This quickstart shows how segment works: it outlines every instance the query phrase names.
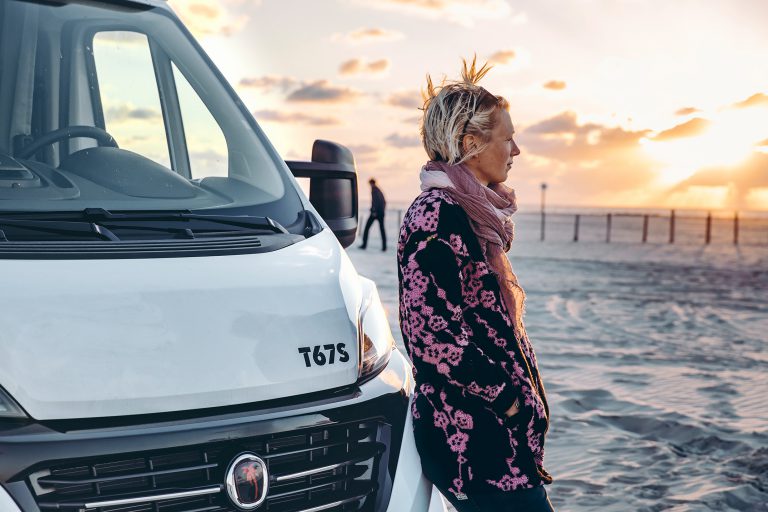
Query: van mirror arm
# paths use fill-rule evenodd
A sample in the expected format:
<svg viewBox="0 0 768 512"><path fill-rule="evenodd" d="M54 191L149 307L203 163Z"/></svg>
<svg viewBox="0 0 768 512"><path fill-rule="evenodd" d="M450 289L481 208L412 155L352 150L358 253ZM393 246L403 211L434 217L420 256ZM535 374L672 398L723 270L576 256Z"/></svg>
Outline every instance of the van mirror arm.
<svg viewBox="0 0 768 512"><path fill-rule="evenodd" d="M312 162L298 161L285 161L295 178L310 178L310 189L309 200L320 215L332 230L343 247L349 247L356 239L358 223L358 188L357 173L353 155L349 149L337 143L317 139L313 145Z"/></svg>

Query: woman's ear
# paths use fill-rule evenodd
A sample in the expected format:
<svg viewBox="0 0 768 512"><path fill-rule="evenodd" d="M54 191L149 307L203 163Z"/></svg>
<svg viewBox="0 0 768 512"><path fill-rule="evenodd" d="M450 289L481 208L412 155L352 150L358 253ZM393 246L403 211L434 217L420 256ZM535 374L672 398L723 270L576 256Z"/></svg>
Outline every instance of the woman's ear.
<svg viewBox="0 0 768 512"><path fill-rule="evenodd" d="M465 155L471 151L476 148L477 142L476 137L471 134L465 134L462 140L462 148Z"/></svg>

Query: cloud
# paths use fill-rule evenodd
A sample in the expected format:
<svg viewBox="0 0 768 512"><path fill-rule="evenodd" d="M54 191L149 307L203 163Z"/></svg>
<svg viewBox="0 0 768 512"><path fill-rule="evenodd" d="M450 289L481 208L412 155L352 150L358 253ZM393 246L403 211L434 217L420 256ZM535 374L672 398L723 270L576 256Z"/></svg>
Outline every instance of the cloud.
<svg viewBox="0 0 768 512"><path fill-rule="evenodd" d="M385 138L386 142L391 146L398 148L422 147L421 139L417 136L404 135L393 133Z"/></svg>
<svg viewBox="0 0 768 512"><path fill-rule="evenodd" d="M537 134L563 134L578 131L577 113L571 111L567 111L550 118L529 126L525 132Z"/></svg>
<svg viewBox="0 0 768 512"><path fill-rule="evenodd" d="M192 33L199 37L214 35L229 36L241 30L248 22L249 16L243 12L236 14L232 13L232 8L244 3L240 0L169 0L169 4L182 20ZM252 8L260 3L259 1L248 2L248 7Z"/></svg>
<svg viewBox="0 0 768 512"><path fill-rule="evenodd" d="M335 33L330 38L335 41L341 41L352 44L361 44L381 42L389 42L403 39L405 36L400 32L380 28L362 27L346 34L339 33Z"/></svg>
<svg viewBox="0 0 768 512"><path fill-rule="evenodd" d="M287 101L292 102L332 103L339 103L352 101L361 96L360 92L351 88L332 85L328 80L318 80L313 82L303 85L288 95Z"/></svg>
<svg viewBox="0 0 768 512"><path fill-rule="evenodd" d="M361 168L369 169L380 161L381 154L379 150L381 148L368 144L348 144L347 146L354 156L356 164Z"/></svg>
<svg viewBox="0 0 768 512"><path fill-rule="evenodd" d="M700 112L700 109L693 107L686 107L678 109L675 113L675 115L682 116L684 116Z"/></svg>
<svg viewBox="0 0 768 512"><path fill-rule="evenodd" d="M359 90L346 87L332 85L328 80L302 81L292 77L273 75L268 75L260 77L242 78L239 83L240 88L252 88L267 92L278 90L288 94L286 100L292 102L339 103L354 100L363 94ZM377 61L365 64L365 69L369 68L375 70L380 69L382 64Z"/></svg>
<svg viewBox="0 0 768 512"><path fill-rule="evenodd" d="M768 147L768 139L766 139L756 144L757 147Z"/></svg>
<svg viewBox="0 0 768 512"><path fill-rule="evenodd" d="M339 68L339 73L343 75L370 74L381 74L385 72L389 69L390 65L389 59L382 59L366 62L359 58L355 58L342 63Z"/></svg>
<svg viewBox="0 0 768 512"><path fill-rule="evenodd" d="M362 61L356 58L344 62L340 65L339 69L339 73L343 75L355 74L361 72L363 65Z"/></svg>
<svg viewBox="0 0 768 512"><path fill-rule="evenodd" d="M389 59L381 59L374 61L368 62L367 67L368 71L372 72L377 73L385 71L390 68L390 63Z"/></svg>
<svg viewBox="0 0 768 512"><path fill-rule="evenodd" d="M494 53L488 58L488 63L495 65L505 65L509 63L516 58L517 54L515 51L510 49L511 50L501 50Z"/></svg>
<svg viewBox="0 0 768 512"><path fill-rule="evenodd" d="M353 144L347 146L352 152L356 156L370 155L374 154L378 152L378 148L376 146L365 144Z"/></svg>
<svg viewBox="0 0 768 512"><path fill-rule="evenodd" d="M279 89L283 91L287 91L299 84L298 80L292 77L272 75L268 75L260 77L246 78L241 79L239 83L240 87L261 89L268 92L274 89Z"/></svg>
<svg viewBox="0 0 768 512"><path fill-rule="evenodd" d="M130 121L159 121L162 117L160 111L146 108L137 108L130 104L122 104L108 107L105 113L105 116L110 122L115 123Z"/></svg>
<svg viewBox="0 0 768 512"><path fill-rule="evenodd" d="M544 88L552 90L562 90L566 88L566 83L563 81L553 80L551 80L542 85Z"/></svg>
<svg viewBox="0 0 768 512"><path fill-rule="evenodd" d="M639 141L650 133L650 130L629 131L619 127L609 127L595 123L578 124L577 114L571 111L566 111L556 116L539 122L523 130L524 135L533 152L547 158L557 159L564 162L573 161L593 161L601 159L609 154L631 149L640 149Z"/></svg>
<svg viewBox="0 0 768 512"><path fill-rule="evenodd" d="M733 106L737 108L744 108L762 106L768 106L768 95L761 93L756 93L751 96L745 100L735 103Z"/></svg>
<svg viewBox="0 0 768 512"><path fill-rule="evenodd" d="M407 15L411 15L433 19L439 19L469 27L474 26L476 22L482 20L508 18L515 24L525 23L527 19L526 13L517 13L513 16L513 12L507 0L352 0L356 3L378 9L400 12Z"/></svg>
<svg viewBox="0 0 768 512"><path fill-rule="evenodd" d="M729 192L727 202L723 207L730 207L741 208L747 206L747 196L751 190L768 187L768 155L757 152L740 164L733 166L714 167L699 170L688 178L678 184L669 191L670 195L685 191L692 187L727 187Z"/></svg>
<svg viewBox="0 0 768 512"><path fill-rule="evenodd" d="M390 94L386 100L387 105L408 109L417 109L422 107L424 102L419 91L409 90L405 91L400 91Z"/></svg>
<svg viewBox="0 0 768 512"><path fill-rule="evenodd" d="M273 110L262 110L253 112L254 117L260 122L265 121L278 123L301 124L316 126L323 126L336 125L340 123L338 119L330 117L315 116L299 112L285 112Z"/></svg>
<svg viewBox="0 0 768 512"><path fill-rule="evenodd" d="M618 194L625 193L648 186L656 179L659 166L645 152L639 142L652 131L648 130L636 131L594 123L580 124L576 113L567 111L534 124L522 130L517 138L522 150L520 168L516 162L514 170L521 176L535 175L539 167L548 169L549 178L561 193L576 201L588 196L607 202L614 201Z"/></svg>
<svg viewBox="0 0 768 512"><path fill-rule="evenodd" d="M652 138L656 141L665 141L696 136L705 132L711 124L711 121L697 117L666 130L662 131Z"/></svg>

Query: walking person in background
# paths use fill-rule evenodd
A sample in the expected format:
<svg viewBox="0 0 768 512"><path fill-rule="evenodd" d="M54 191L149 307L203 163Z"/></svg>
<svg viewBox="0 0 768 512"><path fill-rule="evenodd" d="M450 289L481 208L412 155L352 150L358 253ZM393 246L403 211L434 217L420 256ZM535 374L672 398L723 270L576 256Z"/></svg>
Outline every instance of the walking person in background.
<svg viewBox="0 0 768 512"><path fill-rule="evenodd" d="M554 511L543 486L553 481L543 466L544 440L549 424L549 409L534 350L523 326L524 295L506 255L513 238L512 214L517 210L514 192L503 184L518 153L507 100L477 85L490 68L486 64L477 70L474 59L470 65L465 61L461 80L434 86L428 76L421 133L422 141L430 160L421 170L421 193L406 212L398 243L398 269L400 285L400 321L404 342L414 365L415 390L412 409L415 438L424 473L459 512L500 511L550 512Z"/></svg>
<svg viewBox="0 0 768 512"><path fill-rule="evenodd" d="M369 181L372 196L371 203L370 214L363 232L363 241L360 249L366 249L367 247L369 232L374 221L378 219L382 243L382 251L386 251L386 236L384 223L384 219L386 204L385 198L381 190L377 185L375 179L372 177Z"/></svg>

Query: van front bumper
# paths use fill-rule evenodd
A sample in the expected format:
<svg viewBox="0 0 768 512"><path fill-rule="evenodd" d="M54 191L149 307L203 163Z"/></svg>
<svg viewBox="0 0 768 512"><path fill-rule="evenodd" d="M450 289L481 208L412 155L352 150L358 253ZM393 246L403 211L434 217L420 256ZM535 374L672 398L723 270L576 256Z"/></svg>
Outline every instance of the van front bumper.
<svg viewBox="0 0 768 512"><path fill-rule="evenodd" d="M198 510L227 512L239 510L227 496L224 479L230 462L245 451L263 458L271 475L265 503L258 509L272 511L341 510L417 512L440 509L431 485L424 479L413 439L409 410L412 388L409 362L396 350L386 368L373 379L361 385L307 396L229 408L150 416L19 424L0 423L0 511L85 510L108 512L119 506L137 512L155 503L175 512Z"/></svg>
<svg viewBox="0 0 768 512"><path fill-rule="evenodd" d="M445 504L440 494L423 475L419 457L414 440L411 415L408 413L406 420L392 493L387 512L446 512Z"/></svg>

